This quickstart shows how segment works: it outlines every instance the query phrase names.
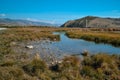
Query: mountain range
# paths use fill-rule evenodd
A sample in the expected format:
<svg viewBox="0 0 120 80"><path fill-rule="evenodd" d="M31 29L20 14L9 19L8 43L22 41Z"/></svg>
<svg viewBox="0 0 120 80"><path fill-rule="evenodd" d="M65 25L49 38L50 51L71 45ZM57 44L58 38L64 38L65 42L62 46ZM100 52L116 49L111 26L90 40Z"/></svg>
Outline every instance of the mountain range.
<svg viewBox="0 0 120 80"><path fill-rule="evenodd" d="M120 27L120 18L104 18L92 16L87 16L79 19L73 20L71 20L66 22L62 25L61 26L58 24L53 24L45 22L35 21L26 20L18 19L3 18L0 18L0 26L50 26L59 27L57 26L64 27L78 27L82 28L87 27L96 27L100 28L115 27Z"/></svg>
<svg viewBox="0 0 120 80"><path fill-rule="evenodd" d="M104 18L92 16L87 16L79 19L73 20L68 21L62 25L60 26L63 27L78 27L82 28L87 27L100 27L98 28L103 27L101 28L110 27L120 27L120 18Z"/></svg>
<svg viewBox="0 0 120 80"><path fill-rule="evenodd" d="M53 24L44 22L32 21L19 19L15 19L5 18L0 18L0 26L60 26L57 24Z"/></svg>

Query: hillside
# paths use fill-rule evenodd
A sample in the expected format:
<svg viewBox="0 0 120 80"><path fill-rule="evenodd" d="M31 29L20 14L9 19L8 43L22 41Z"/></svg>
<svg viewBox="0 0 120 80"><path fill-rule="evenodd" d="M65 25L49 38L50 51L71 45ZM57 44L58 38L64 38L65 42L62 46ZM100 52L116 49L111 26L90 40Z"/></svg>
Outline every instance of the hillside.
<svg viewBox="0 0 120 80"><path fill-rule="evenodd" d="M0 26L57 26L57 24L53 24L42 22L38 22L26 20L16 19L2 18L0 18Z"/></svg>
<svg viewBox="0 0 120 80"><path fill-rule="evenodd" d="M88 17L79 18L81 19L72 20L68 21L61 26L62 27L82 27L80 28L89 27L120 27L120 18L103 18L91 16L86 16Z"/></svg>

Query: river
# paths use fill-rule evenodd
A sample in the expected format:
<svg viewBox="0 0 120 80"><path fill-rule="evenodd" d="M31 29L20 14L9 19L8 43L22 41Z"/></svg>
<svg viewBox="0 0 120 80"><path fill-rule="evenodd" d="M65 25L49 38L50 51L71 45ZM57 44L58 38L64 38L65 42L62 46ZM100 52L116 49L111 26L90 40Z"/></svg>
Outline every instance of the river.
<svg viewBox="0 0 120 80"><path fill-rule="evenodd" d="M53 42L51 45L57 48L61 51L66 52L64 53L75 54L79 54L83 52L85 50L86 50L90 53L92 54L101 53L116 54L120 54L120 47L115 47L109 44L99 43L100 44L93 42L88 41L81 39L74 39L68 38L65 34L65 32L54 32L54 34L59 34L60 35L60 39L62 39L58 42Z"/></svg>

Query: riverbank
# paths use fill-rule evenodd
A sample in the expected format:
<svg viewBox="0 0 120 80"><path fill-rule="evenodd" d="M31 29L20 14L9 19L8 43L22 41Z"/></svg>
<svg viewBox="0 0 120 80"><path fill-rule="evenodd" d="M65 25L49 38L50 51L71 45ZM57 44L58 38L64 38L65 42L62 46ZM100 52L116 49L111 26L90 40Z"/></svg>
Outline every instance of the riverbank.
<svg viewBox="0 0 120 80"><path fill-rule="evenodd" d="M69 31L65 34L70 38L83 39L85 40L97 42L95 43L106 43L111 44L115 46L120 46L120 33L108 32L101 32L97 31L99 32L91 31L81 31L75 30L77 31Z"/></svg>

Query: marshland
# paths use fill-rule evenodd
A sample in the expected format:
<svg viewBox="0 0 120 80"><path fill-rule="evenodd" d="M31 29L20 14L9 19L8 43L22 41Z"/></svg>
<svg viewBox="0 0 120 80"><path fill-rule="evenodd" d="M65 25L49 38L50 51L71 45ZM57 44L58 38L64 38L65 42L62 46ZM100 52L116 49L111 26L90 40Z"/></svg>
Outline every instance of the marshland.
<svg viewBox="0 0 120 80"><path fill-rule="evenodd" d="M0 80L120 80L120 32L120 28L50 28L26 27L23 27L19 28L9 28L2 30L0 30ZM25 47L28 46L33 46L33 48L31 49Z"/></svg>

